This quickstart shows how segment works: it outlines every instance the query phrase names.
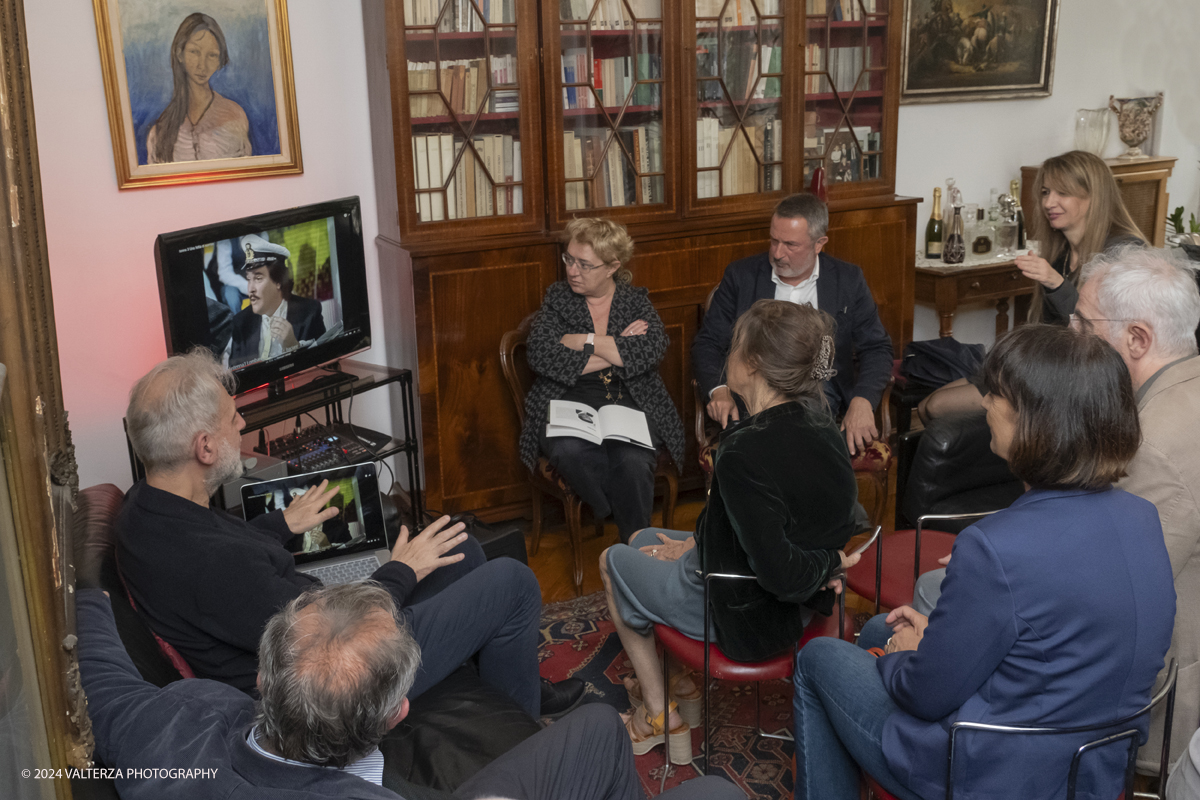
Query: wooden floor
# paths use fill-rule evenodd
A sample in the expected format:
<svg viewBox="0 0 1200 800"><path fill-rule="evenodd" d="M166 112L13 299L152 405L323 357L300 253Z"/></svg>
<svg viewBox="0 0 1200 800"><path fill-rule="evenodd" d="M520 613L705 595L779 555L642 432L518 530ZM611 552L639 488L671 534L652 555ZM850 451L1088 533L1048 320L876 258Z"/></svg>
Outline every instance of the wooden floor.
<svg viewBox="0 0 1200 800"><path fill-rule="evenodd" d="M534 555L528 520L519 521L524 526L530 566L539 580L544 602L549 603L571 599L576 596L572 578L573 556L566 525L562 520L561 506L550 499L544 502L543 532L538 553ZM585 508L584 531L584 570L583 593L588 594L602 589L598 566L599 558L604 549L617 542L616 526L609 520L603 537L594 537L591 518ZM705 495L702 489L680 494L675 514L675 528L682 530L694 530L696 519L703 507ZM894 466L889 476L888 498L883 518L884 536L893 531L895 499L895 471ZM867 603L849 594L847 607L854 610L866 609ZM652 525L661 526L661 509L656 506ZM860 481L860 493L873 491L867 481Z"/></svg>

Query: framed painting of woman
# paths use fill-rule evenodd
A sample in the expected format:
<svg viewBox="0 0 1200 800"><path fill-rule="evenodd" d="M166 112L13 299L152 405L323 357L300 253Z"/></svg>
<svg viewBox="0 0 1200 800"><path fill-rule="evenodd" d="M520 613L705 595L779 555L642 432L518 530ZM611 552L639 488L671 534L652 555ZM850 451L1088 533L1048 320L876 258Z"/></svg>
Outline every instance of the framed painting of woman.
<svg viewBox="0 0 1200 800"><path fill-rule="evenodd" d="M93 0L119 188L233 179L302 172L286 0Z"/></svg>

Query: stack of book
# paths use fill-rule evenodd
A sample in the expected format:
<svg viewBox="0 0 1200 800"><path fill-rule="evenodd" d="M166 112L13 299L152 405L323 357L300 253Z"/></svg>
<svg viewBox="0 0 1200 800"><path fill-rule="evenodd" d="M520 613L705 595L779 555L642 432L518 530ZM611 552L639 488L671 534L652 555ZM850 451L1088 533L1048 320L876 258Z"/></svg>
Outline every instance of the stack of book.
<svg viewBox="0 0 1200 800"><path fill-rule="evenodd" d="M758 10L765 16L776 16L780 14L780 0L727 0L696 0L696 19L720 19L724 26L748 26L757 24Z"/></svg>
<svg viewBox="0 0 1200 800"><path fill-rule="evenodd" d="M655 122L619 129L615 140L605 129L569 131L563 133L565 177L569 180L566 184L566 206L568 210L659 203L664 201L662 178L638 177L647 173L659 173L663 171L661 123Z"/></svg>
<svg viewBox="0 0 1200 800"><path fill-rule="evenodd" d="M443 32L482 32L487 24L511 24L515 22L515 0L475 0L482 17L473 10L472 0L404 0L405 24L412 27L434 27Z"/></svg>
<svg viewBox="0 0 1200 800"><path fill-rule="evenodd" d="M782 187L781 161L783 149L781 120L760 116L742 128L721 126L715 116L697 119L697 197L704 198L754 193L760 191L773 191Z"/></svg>
<svg viewBox="0 0 1200 800"><path fill-rule="evenodd" d="M452 111L455 115L470 114L477 112L484 97L488 97L487 113L508 113L517 111L518 92L514 91L494 91L487 96L488 84L486 59L459 59L439 62L408 62L408 75L410 98L410 112L413 119L444 116ZM516 82L516 64L513 55L492 56L492 85L510 85ZM442 97L436 94L440 67L441 93L450 103L449 112Z"/></svg>
<svg viewBox="0 0 1200 800"><path fill-rule="evenodd" d="M856 89L863 90L868 89L868 74L864 69L871 63L872 53L872 46L835 47L826 52L819 44L807 44L805 50L805 94L826 93L832 91L848 93Z"/></svg>
<svg viewBox="0 0 1200 800"><path fill-rule="evenodd" d="M864 18L864 14L874 14L877 10L877 0L807 0L806 11L809 16L815 15L826 16L832 12L831 16L834 21L860 21Z"/></svg>
<svg viewBox="0 0 1200 800"><path fill-rule="evenodd" d="M560 0L560 16L563 21L591 19L592 30L611 30L632 29L634 25L634 17L638 20L661 19L662 0L627 0L629 7L628 11L623 0L599 0L598 4L593 0ZM593 5L596 5L595 14L591 14ZM628 13L631 9L633 16Z"/></svg>
<svg viewBox="0 0 1200 800"><path fill-rule="evenodd" d="M463 148L463 139L448 133L413 135L414 168L419 219L424 222L473 217L523 213L523 197L520 141L509 135L496 134L472 137L473 148ZM460 150L462 154L457 167L453 161ZM495 183L516 185L494 186Z"/></svg>
<svg viewBox="0 0 1200 800"><path fill-rule="evenodd" d="M564 84L564 109L593 108L597 105L594 97L598 94L605 107L620 107L633 88L632 106L659 106L661 97L661 83L634 82L661 79L661 55L643 53L633 57L628 56L590 60L592 71L588 72L589 62L587 48L570 48L562 53L562 80ZM594 95L586 86L572 86L568 84L589 84L597 90Z"/></svg>

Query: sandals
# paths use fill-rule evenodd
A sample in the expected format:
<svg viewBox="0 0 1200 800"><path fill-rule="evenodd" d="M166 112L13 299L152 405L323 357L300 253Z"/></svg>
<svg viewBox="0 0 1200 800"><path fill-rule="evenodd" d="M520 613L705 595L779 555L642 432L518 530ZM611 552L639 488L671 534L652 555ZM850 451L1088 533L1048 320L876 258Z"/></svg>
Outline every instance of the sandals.
<svg viewBox="0 0 1200 800"><path fill-rule="evenodd" d="M629 734L634 755L644 755L667 739L664 732L665 720L669 717L670 711L678 708L673 701L667 710L652 719L644 706L637 706L624 724ZM677 765L689 764L692 760L692 747L690 727L686 722L682 722L678 727L670 730L669 757L670 762ZM640 715L645 722L651 726L652 733L648 735L641 734L634 727L634 715Z"/></svg>
<svg viewBox="0 0 1200 800"><path fill-rule="evenodd" d="M702 721L702 714L703 694L701 688L695 687L689 695L680 695L676 689L679 682L686 676L695 675L687 670L673 675L670 682L670 696L678 710L681 717L691 728L701 727ZM639 680L634 677L626 679L625 684L630 700L635 709L642 707L644 703Z"/></svg>

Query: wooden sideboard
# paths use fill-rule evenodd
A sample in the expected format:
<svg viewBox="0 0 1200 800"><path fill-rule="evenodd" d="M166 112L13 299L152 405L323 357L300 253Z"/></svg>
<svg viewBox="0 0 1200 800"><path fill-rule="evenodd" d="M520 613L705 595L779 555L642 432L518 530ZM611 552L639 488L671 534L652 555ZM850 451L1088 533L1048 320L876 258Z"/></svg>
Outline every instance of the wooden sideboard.
<svg viewBox="0 0 1200 800"><path fill-rule="evenodd" d="M1165 230L1169 199L1167 183L1177 159L1173 157L1157 156L1138 159L1105 159L1119 186L1122 198L1135 223L1149 242L1156 247L1165 247ZM1031 220L1033 214L1041 213L1037 200L1032 193L1039 166L1026 166L1021 168L1021 203L1026 219Z"/></svg>
<svg viewBox="0 0 1200 800"><path fill-rule="evenodd" d="M939 337L953 336L953 318L958 306L978 302L996 301L996 336L1009 330L1009 298L1015 296L1014 309L1015 324L1022 324L1028 317L1029 302L1033 291L1033 282L1023 276L1011 260L992 261L973 264L945 265L940 262L918 259L915 268L915 301L935 306L939 319Z"/></svg>

